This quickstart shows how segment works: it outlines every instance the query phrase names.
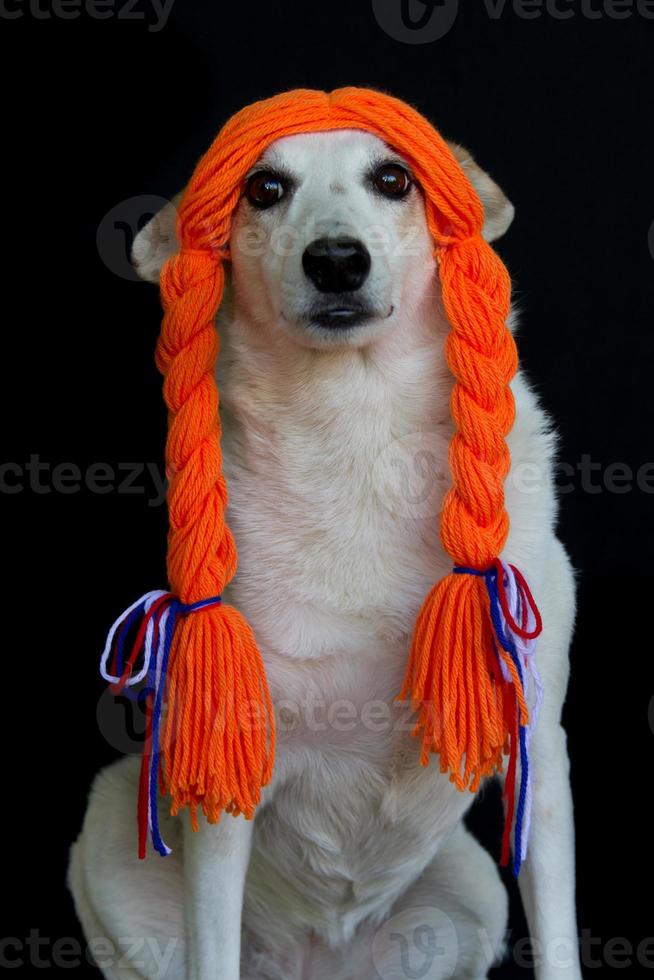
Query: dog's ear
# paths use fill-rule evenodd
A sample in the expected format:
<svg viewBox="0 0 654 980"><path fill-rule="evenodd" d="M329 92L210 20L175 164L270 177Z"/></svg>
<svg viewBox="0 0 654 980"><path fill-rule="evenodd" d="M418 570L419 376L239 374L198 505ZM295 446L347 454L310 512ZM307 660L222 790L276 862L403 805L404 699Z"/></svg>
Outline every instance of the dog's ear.
<svg viewBox="0 0 654 980"><path fill-rule="evenodd" d="M506 232L514 218L514 207L497 184L477 164L470 153L463 147L457 144L449 143L450 148L476 191L484 207L485 219L483 230L483 237L490 242L498 238Z"/></svg>
<svg viewBox="0 0 654 980"><path fill-rule="evenodd" d="M178 250L178 244L176 233L177 207L182 195L181 191L155 215L136 235L131 250L131 262L139 276L146 281L158 284L161 270L166 260Z"/></svg>

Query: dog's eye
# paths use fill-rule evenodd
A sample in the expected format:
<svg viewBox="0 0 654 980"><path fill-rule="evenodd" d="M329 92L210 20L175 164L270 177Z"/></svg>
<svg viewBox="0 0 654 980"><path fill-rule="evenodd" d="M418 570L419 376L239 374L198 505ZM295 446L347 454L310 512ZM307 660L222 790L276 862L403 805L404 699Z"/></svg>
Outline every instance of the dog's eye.
<svg viewBox="0 0 654 980"><path fill-rule="evenodd" d="M411 178L407 170L399 164L390 163L379 166L372 177L374 188L387 197L397 199L404 197L408 192L412 184Z"/></svg>
<svg viewBox="0 0 654 980"><path fill-rule="evenodd" d="M246 196L252 205L260 209L268 208L278 202L285 193L285 188L281 179L273 173L268 171L260 171L249 178L246 185Z"/></svg>

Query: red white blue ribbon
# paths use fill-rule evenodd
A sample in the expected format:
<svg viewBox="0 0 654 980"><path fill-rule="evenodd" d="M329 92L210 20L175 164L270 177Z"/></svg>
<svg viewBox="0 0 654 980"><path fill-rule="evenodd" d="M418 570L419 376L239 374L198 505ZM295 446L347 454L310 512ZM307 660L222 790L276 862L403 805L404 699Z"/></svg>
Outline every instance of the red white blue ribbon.
<svg viewBox="0 0 654 980"><path fill-rule="evenodd" d="M157 805L160 753L160 731L170 650L177 620L200 609L220 604L222 597L216 596L191 604L183 604L170 592L155 590L145 594L123 612L110 629L100 663L100 673L115 694L145 682L144 695L146 726L139 782L138 807L138 857L145 858L148 828L154 849L164 857L172 852L160 834ZM124 658L129 640L131 644L129 656Z"/></svg>
<svg viewBox="0 0 654 980"><path fill-rule="evenodd" d="M542 629L542 620L531 591L522 573L513 565L499 559L486 571L458 566L453 570L459 574L473 574L484 578L488 592L497 659L503 679L508 686L515 683L504 659L499 653L499 647L508 654L516 670L529 712L529 723L520 723L517 695L515 699L514 730L511 734L511 749L504 793L505 807L505 829L503 838L501 864L508 864L511 835L513 830L513 874L518 877L523 861L527 858L532 806L532 781L529 757L530 743L542 704L543 690L535 659L536 639Z"/></svg>

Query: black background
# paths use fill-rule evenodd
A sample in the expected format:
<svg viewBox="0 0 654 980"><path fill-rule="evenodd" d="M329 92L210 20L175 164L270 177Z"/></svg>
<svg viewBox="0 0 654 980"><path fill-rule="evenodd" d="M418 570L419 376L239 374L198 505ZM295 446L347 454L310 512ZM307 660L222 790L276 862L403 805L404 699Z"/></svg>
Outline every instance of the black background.
<svg viewBox="0 0 654 980"><path fill-rule="evenodd" d="M152 32L150 7L144 20L51 17L7 0L23 16L2 22L3 142L3 459L22 468L34 453L49 466L161 462L165 420L152 354L160 321L157 290L114 273L100 255L123 239L96 237L103 217L117 204L146 193L170 196L182 186L223 120L246 103L292 86L330 88L349 83L381 87L415 104L448 136L468 146L512 198L518 216L499 248L512 273L522 314L520 345L523 364L560 429L560 460L575 468L586 458L601 469L562 480L560 533L579 571L579 612L566 714L577 820L579 925L604 943L621 936L635 944L654 933L648 887L651 877L652 645L653 471L648 487L606 488L607 467L620 462L636 470L652 460L652 251L647 238L654 220L652 59L654 23L635 11L628 18L591 17L572 2L573 18L523 18L507 3L501 17L491 18L482 3L467 3L447 35L429 44L402 44L380 29L369 0L262 4L177 1L163 30ZM107 625L137 595L164 582L165 507L149 505L155 489L141 477L142 493L40 492L25 472L21 491L6 492L18 471L11 469L0 496L4 518L2 548L5 585L3 626L4 820L5 935L26 938L31 927L47 937L81 937L64 884L68 848L80 826L93 773L117 755L95 721L102 686L95 668ZM506 966L497 975L519 976L521 971ZM125 213L138 216L138 201Z"/></svg>

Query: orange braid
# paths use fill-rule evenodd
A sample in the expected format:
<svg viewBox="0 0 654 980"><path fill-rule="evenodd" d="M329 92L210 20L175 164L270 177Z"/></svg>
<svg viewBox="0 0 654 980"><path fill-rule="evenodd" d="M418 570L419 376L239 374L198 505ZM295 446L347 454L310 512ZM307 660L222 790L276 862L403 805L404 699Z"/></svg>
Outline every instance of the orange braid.
<svg viewBox="0 0 654 980"><path fill-rule="evenodd" d="M481 237L483 210L477 195L444 140L419 113L401 101L375 91L347 87L329 94L306 89L285 93L245 108L227 123L197 167L179 208L180 253L167 262L160 281L165 315L156 360L165 377L164 396L171 414L167 449L170 525L168 566L171 588L186 603L220 593L236 571L236 550L225 520L227 493L221 469L220 432L214 364L219 349L213 323L223 292L223 260L227 258L232 217L247 173L271 142L291 134L349 128L370 131L404 156L424 190L427 219L438 259L444 307L452 329L445 352L455 380L450 407L456 428L448 456L453 479L441 516L441 542L455 564L485 571L499 555L509 533L503 486L511 462L505 440L515 414L509 383L516 370L516 349L506 325L510 294L509 276L499 258ZM223 810L251 815L272 767L274 729L271 706L259 652L247 622L231 607L213 606L181 622L171 653L165 745L165 780L175 807L201 805L211 821ZM489 651L493 645L486 590L482 578L452 574L432 589L418 617L402 697L410 696L418 712L416 731L422 733L424 763L433 750L458 786L476 788L481 777L499 767L511 726ZM508 670L516 672L508 656L502 653Z"/></svg>
<svg viewBox="0 0 654 980"><path fill-rule="evenodd" d="M237 559L233 539L224 518L228 495L222 471L217 389L214 372L219 345L213 318L222 298L224 275L222 264L211 252L183 250L166 263L161 279L161 294L165 311L156 362L165 376L164 397L170 413L166 457L169 480L168 505L169 512L168 573L172 591L186 604L221 593L235 572ZM273 715L259 652L247 622L233 607L222 605L181 621L175 630L168 681L168 713L163 740L165 781L171 791L174 813L183 805L191 805L194 824L199 803L210 821L218 820L221 809L251 817L260 797L260 786L270 779L273 759L267 725L274 731Z"/></svg>

